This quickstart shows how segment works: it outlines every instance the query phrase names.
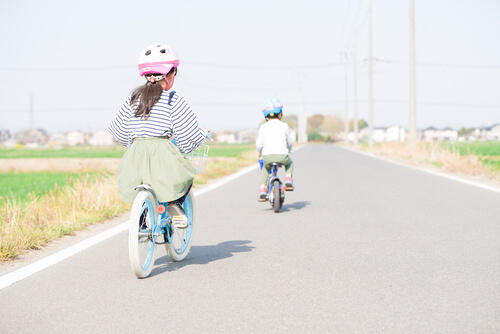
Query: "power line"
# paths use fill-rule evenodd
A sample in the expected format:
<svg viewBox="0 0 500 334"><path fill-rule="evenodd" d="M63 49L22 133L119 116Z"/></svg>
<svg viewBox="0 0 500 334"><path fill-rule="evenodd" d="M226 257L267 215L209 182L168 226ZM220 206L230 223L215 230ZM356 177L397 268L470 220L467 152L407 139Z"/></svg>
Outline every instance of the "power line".
<svg viewBox="0 0 500 334"><path fill-rule="evenodd" d="M462 68L467 68L488 69L500 69L500 65L490 64L450 64L442 63L422 62L417 62L416 65L420 67L439 67ZM408 65L408 62L404 61L376 58L374 58L375 62L379 63L383 63L401 65Z"/></svg>
<svg viewBox="0 0 500 334"><path fill-rule="evenodd" d="M473 108L500 108L500 104L485 104L463 103L452 103L442 102L422 101L415 102L419 105L435 106L442 107L450 107ZM376 99L375 101L380 103L399 104L407 104L408 100L385 99Z"/></svg>
<svg viewBox="0 0 500 334"><path fill-rule="evenodd" d="M308 64L288 65L284 65L274 66L270 65L266 66L262 65L247 65L225 64L220 64L200 62L186 62L186 64L196 66L211 67L215 68L228 69L253 70L285 70L308 69L320 69L341 66L344 64L342 63L330 63Z"/></svg>
<svg viewBox="0 0 500 334"><path fill-rule="evenodd" d="M195 62L182 62L186 65L220 69L235 70L286 70L309 69L321 69L339 67L344 65L344 62L337 62L310 64L284 65L263 65L241 64L227 64L193 61ZM89 66L87 67L0 67L0 71L9 72L74 72L97 71L129 70L135 68L137 64L129 64L127 65ZM484 69L500 69L500 65L492 64L452 64L444 63L418 62L415 64L420 67L438 67L461 68ZM373 57L374 62L379 63L402 65L408 65L407 61L395 60ZM367 59L362 59L359 64L367 63Z"/></svg>
<svg viewBox="0 0 500 334"><path fill-rule="evenodd" d="M119 108L116 106L112 107L89 107L51 108L36 109L35 113L44 112L42 113L81 112L115 112ZM417 101L418 105L442 107L476 108L492 109L500 108L500 104L485 104L463 103L454 103L430 101ZM204 102L200 103L192 103L193 106L200 107L236 107L261 106L257 103L251 102ZM337 100L304 101L304 104L309 105L343 105L345 101L344 99L339 99ZM393 104L408 104L408 100L388 99L374 99L374 103ZM30 109L5 108L0 110L0 113L29 113ZM303 103L299 101L292 101L287 103L287 105L300 105ZM368 103L368 99L358 99L357 103ZM348 102L353 103L352 99Z"/></svg>

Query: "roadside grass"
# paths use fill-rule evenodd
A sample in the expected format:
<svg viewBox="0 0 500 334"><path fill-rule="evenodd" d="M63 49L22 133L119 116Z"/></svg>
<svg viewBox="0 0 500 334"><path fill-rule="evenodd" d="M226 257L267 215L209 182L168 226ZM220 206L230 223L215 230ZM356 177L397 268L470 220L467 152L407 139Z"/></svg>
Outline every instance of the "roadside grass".
<svg viewBox="0 0 500 334"><path fill-rule="evenodd" d="M131 206L120 201L116 189L116 177L97 174L80 177L62 188L54 188L43 195L30 201L21 204L14 199L8 198L0 208L0 260L4 261L15 259L23 250L40 248L51 240L84 228L88 225L96 222L100 222L113 217L127 210Z"/></svg>
<svg viewBox="0 0 500 334"><path fill-rule="evenodd" d="M482 142L474 142L452 143L442 143L443 147L453 152L460 154L460 156L466 156L473 155L477 156L483 165L491 169L496 172L500 172L500 141L486 141Z"/></svg>
<svg viewBox="0 0 500 334"><path fill-rule="evenodd" d="M496 152L496 146L491 144L482 146L478 145L472 149L467 150L462 147L462 152L475 152L478 154L461 154L459 149L450 149L449 144L437 143L430 143L421 141L413 145L394 142L378 143L371 148L366 144L360 145L361 149L374 153L374 154L420 166L433 166L444 171L472 176L481 176L493 180L500 181L500 169L498 169L499 160L498 156L480 155L485 153Z"/></svg>
<svg viewBox="0 0 500 334"><path fill-rule="evenodd" d="M87 153L86 158L64 159L63 165L58 158L31 158L33 168L48 160L48 170L42 172L22 171L10 168L8 172L0 172L0 261L13 260L25 251L31 249L39 249L52 240L82 229L91 224L101 222L126 212L130 209L130 205L119 200L116 184L116 163L107 163L108 168L95 170L95 165L87 158L92 155ZM204 172L196 176L194 186L199 186L212 180L232 173L240 168L257 162L257 155L253 145L211 145L211 153L206 163ZM73 169L67 170L64 165L73 160L76 162ZM26 159L18 159L25 164ZM54 170L61 167L62 171Z"/></svg>

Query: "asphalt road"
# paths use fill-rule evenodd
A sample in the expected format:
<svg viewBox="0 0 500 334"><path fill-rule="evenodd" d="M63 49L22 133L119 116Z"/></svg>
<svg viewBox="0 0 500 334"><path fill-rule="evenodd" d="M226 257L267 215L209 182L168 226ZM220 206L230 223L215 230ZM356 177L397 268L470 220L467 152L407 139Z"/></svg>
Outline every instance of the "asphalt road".
<svg viewBox="0 0 500 334"><path fill-rule="evenodd" d="M368 157L330 145L310 145L293 154L296 167L296 192L288 193L282 212L275 214L268 203L257 203L258 172L254 171L198 198L198 218L192 250L185 262L173 263L160 248L152 276L142 280L136 279L128 266L127 233L122 233L0 291L0 333L133 333L153 331L160 333L434 333L500 333L500 194Z"/></svg>

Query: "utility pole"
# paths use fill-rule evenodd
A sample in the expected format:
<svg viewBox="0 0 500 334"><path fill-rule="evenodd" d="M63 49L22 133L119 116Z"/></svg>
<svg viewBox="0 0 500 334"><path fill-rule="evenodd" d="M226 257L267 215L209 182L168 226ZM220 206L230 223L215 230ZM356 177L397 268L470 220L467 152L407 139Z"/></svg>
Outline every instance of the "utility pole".
<svg viewBox="0 0 500 334"><path fill-rule="evenodd" d="M345 110L344 111L344 127L345 139L347 142L349 131L348 108L348 60L347 51L344 51L344 62L345 82L345 99L344 106Z"/></svg>
<svg viewBox="0 0 500 334"><path fill-rule="evenodd" d="M373 135L374 110L373 101L373 78L372 41L372 0L369 0L368 3L368 72L369 94L368 98L369 110L369 146L373 147L374 142Z"/></svg>
<svg viewBox="0 0 500 334"><path fill-rule="evenodd" d="M409 65L409 75L410 81L409 85L410 89L409 99L410 105L409 130L409 143L416 143L417 139L416 114L416 90L415 67L415 27L414 0L409 0L409 24L410 22L409 31L410 50Z"/></svg>
<svg viewBox="0 0 500 334"><path fill-rule="evenodd" d="M355 138L354 139L354 143L357 144L358 142L358 114L357 81L357 37L355 37L354 45L353 50L353 105L353 118L354 134Z"/></svg>
<svg viewBox="0 0 500 334"><path fill-rule="evenodd" d="M30 106L29 117L29 121L30 129L34 129L34 97L32 92L30 95Z"/></svg>
<svg viewBox="0 0 500 334"><path fill-rule="evenodd" d="M299 73L298 79L298 83L299 93L301 104L301 110L298 116L298 139L299 143L306 143L307 141L307 119L305 109L305 107L303 89L303 74Z"/></svg>

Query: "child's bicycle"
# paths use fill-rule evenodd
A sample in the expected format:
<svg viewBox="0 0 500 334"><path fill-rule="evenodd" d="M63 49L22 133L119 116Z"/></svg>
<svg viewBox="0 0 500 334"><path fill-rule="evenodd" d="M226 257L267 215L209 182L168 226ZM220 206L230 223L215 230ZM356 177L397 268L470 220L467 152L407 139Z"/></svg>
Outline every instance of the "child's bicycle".
<svg viewBox="0 0 500 334"><path fill-rule="evenodd" d="M283 204L285 199L285 191L287 190L285 186L279 178L278 175L278 171L282 164L274 162L270 166L270 170L267 182L267 193L266 198L270 203L275 213L279 211ZM263 169L263 164L262 160L259 160L260 168Z"/></svg>
<svg viewBox="0 0 500 334"><path fill-rule="evenodd" d="M136 187L139 191L133 203L129 220L129 260L133 271L138 278L144 278L150 275L153 268L155 249L156 245L164 245L168 256L174 261L182 261L187 255L190 249L193 233L193 228L195 220L195 199L191 191L187 194L182 205L186 215L188 222L187 228L179 228L175 217L171 217L166 210L168 203L164 202L159 202L153 189L148 185L143 184ZM209 148L207 144L201 144L198 148L186 156L193 164L197 173L202 171L208 152ZM185 220L183 222L185 226Z"/></svg>

